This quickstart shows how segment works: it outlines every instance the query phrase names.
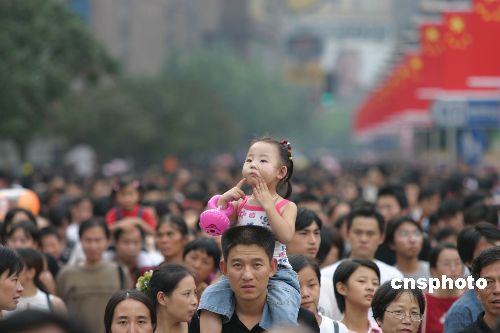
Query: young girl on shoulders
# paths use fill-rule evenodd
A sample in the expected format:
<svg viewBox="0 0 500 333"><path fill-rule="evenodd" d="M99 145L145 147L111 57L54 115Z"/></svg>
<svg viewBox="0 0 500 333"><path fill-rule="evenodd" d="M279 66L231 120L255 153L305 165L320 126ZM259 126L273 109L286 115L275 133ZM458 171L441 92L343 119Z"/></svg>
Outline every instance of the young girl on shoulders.
<svg viewBox="0 0 500 333"><path fill-rule="evenodd" d="M268 137L264 137L253 141L249 148L242 169L243 177L236 186L221 195L211 199L217 201L216 205L224 209L230 208L234 208L234 212L230 217L232 224L241 225L257 225L269 228L273 231L276 241L274 256L278 264L278 270L274 277L269 281L267 305L264 310L270 312L263 315L264 320L259 325L265 329L278 325L296 325L298 312L301 300L300 291L297 275L292 269L287 258L285 245L294 237L297 208L293 202L286 200L292 192L291 180L293 165L290 142L284 141L280 142ZM228 281L223 277L220 281L208 287L204 292L201 298L199 308L201 333L222 332L222 320L229 321L234 313L234 304ZM242 188L245 183L253 189L251 195L246 195ZM278 193L281 186L286 184L286 191L283 197Z"/></svg>

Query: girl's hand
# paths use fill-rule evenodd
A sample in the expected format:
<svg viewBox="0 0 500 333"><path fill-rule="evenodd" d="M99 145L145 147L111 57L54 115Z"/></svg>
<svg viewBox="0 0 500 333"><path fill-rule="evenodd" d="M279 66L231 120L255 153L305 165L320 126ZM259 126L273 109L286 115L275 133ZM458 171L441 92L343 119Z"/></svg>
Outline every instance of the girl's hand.
<svg viewBox="0 0 500 333"><path fill-rule="evenodd" d="M264 209L267 209L274 206L274 202L276 198L272 196L267 185L263 179L261 178L260 177L257 183L253 188L253 196Z"/></svg>
<svg viewBox="0 0 500 333"><path fill-rule="evenodd" d="M221 197L218 202L218 206L221 206L223 210L224 209L227 208L227 204L231 201L237 201L244 198L245 194L241 188L246 181L245 177L237 183L237 185L221 195Z"/></svg>

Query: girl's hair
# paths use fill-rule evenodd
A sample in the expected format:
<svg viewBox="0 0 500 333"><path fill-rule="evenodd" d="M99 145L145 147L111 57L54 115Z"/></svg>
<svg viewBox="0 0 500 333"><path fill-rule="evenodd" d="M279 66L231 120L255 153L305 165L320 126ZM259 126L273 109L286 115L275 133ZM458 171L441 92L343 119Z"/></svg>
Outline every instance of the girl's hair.
<svg viewBox="0 0 500 333"><path fill-rule="evenodd" d="M194 275L190 272L188 268L180 264L166 264L154 270L151 278L148 285L146 292L153 302L156 308L158 304L157 296L159 292L163 292L166 296L170 296L177 286L181 280L188 276L192 276L194 279Z"/></svg>
<svg viewBox="0 0 500 333"><path fill-rule="evenodd" d="M111 329L114 313L117 306L123 301L128 299L132 299L137 301L145 305L149 311L153 328L153 332L156 328L157 318L155 306L151 299L143 293L137 290L132 289L130 290L122 290L114 293L109 300L107 304L105 310L104 317L105 333L111 333Z"/></svg>
<svg viewBox="0 0 500 333"><path fill-rule="evenodd" d="M295 225L295 230L296 232L304 229L308 227L314 223L315 221L320 231L322 228L322 222L318 215L313 211L309 209L302 207L298 209Z"/></svg>
<svg viewBox="0 0 500 333"><path fill-rule="evenodd" d="M442 251L446 249L450 249L454 250L458 252L457 248L454 245L450 244L439 244L434 247L431 250L429 254L429 267L432 268L436 268L437 262Z"/></svg>
<svg viewBox="0 0 500 333"><path fill-rule="evenodd" d="M175 226L175 227L181 234L183 238L185 238L189 236L189 230L187 225L183 217L178 215L170 214L168 214L163 217L162 217L157 225L156 231L158 232L160 228L163 224L169 223Z"/></svg>
<svg viewBox="0 0 500 333"><path fill-rule="evenodd" d="M198 238L189 242L184 248L183 253L183 258L185 258L189 252L199 250L206 253L210 257L213 259L214 265L213 270L216 271L218 267L220 261L221 255L221 251L215 240L211 238L207 238L203 237L204 238Z"/></svg>
<svg viewBox="0 0 500 333"><path fill-rule="evenodd" d="M107 225L102 218L91 218L90 219L83 221L79 228L79 238L81 239L84 233L89 229L93 227L100 227L104 232L107 239L110 239L111 234L109 229Z"/></svg>
<svg viewBox="0 0 500 333"><path fill-rule="evenodd" d="M258 142L263 142L272 144L277 147L282 164L287 167L287 173L283 179L278 183L278 187L283 184L287 185L286 193L282 196L286 199L289 198L292 192L292 188L291 179L293 172L293 166L291 142L285 140L281 141L278 141L270 137L264 136L266 137L255 138L257 139L253 140L250 146Z"/></svg>
<svg viewBox="0 0 500 333"><path fill-rule="evenodd" d="M337 291L336 284L339 282L346 284L351 275L360 267L363 266L373 270L376 274L380 282L380 271L377 265L373 262L369 260L363 259L349 259L341 262L335 271L333 279L333 283L335 296L340 312L344 313L346 308L345 297Z"/></svg>
<svg viewBox="0 0 500 333"><path fill-rule="evenodd" d="M22 259L18 254L18 253L11 249L0 245L0 275L4 273L4 272L8 272L8 276L17 275L22 271L24 267L24 263Z"/></svg>
<svg viewBox="0 0 500 333"><path fill-rule="evenodd" d="M30 269L34 268L35 270L34 283L36 287L46 293L48 293L48 291L44 284L39 279L40 274L44 271L45 261L45 257L40 251L29 248L24 248L20 249L17 249L17 252L22 259L25 265L25 269Z"/></svg>
<svg viewBox="0 0 500 333"><path fill-rule="evenodd" d="M32 223L31 221L25 220L17 223L12 226L9 230L6 236L6 240L13 236L14 233L19 229L23 231L25 235L29 237L38 245L40 233L37 226Z"/></svg>
<svg viewBox="0 0 500 333"><path fill-rule="evenodd" d="M321 285L321 275L319 267L316 261L313 259L309 257L302 255L292 255L288 257L290 265L291 265L293 270L298 274L302 269L309 267L314 271L318 279L318 281Z"/></svg>
<svg viewBox="0 0 500 333"><path fill-rule="evenodd" d="M321 265L327 257L332 247L336 247L338 250L338 260L342 260L344 253L344 242L338 230L331 228L325 225L321 230L320 234L321 236L321 240L318 252L316 258L319 264Z"/></svg>
<svg viewBox="0 0 500 333"><path fill-rule="evenodd" d="M17 214L21 212L25 214L28 218L28 222L29 221L36 226L37 224L36 218L31 211L28 210L23 208L13 208L9 210L8 210L4 218L3 225L2 223L1 228L0 237L1 235L4 241L5 241L7 235L10 229L11 224L14 222L14 218Z"/></svg>
<svg viewBox="0 0 500 333"><path fill-rule="evenodd" d="M406 289L402 288L396 289L392 288L391 281L387 281L379 287L376 291L372 300L371 307L372 307L373 317L377 322L383 322L386 309L388 308L390 304L396 300L404 293L408 293L418 302L420 315L423 315L425 310L425 299L422 290L418 288L414 288Z"/></svg>
<svg viewBox="0 0 500 333"><path fill-rule="evenodd" d="M142 195L143 189L140 182L136 179L131 177L124 177L119 179L113 184L111 195L112 199L115 199L118 192L129 186L131 186L137 190L140 196Z"/></svg>

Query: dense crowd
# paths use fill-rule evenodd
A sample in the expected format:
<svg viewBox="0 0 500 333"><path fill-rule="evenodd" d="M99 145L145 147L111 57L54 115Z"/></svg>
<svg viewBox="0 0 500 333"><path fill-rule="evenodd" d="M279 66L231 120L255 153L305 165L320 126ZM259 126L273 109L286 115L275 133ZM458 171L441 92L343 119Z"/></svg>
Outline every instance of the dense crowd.
<svg viewBox="0 0 500 333"><path fill-rule="evenodd" d="M299 323L302 332L420 332L425 333L492 332L499 329L500 305L500 183L494 170L451 172L385 164L349 164L333 169L319 162L294 168L290 143L265 139L251 144L242 166L232 161L170 171L148 171L138 174L78 179L71 176L35 174L21 180L0 176L3 188L12 188L22 184L37 193L42 203L40 211L25 207L11 207L1 219L0 288L1 332L20 332L36 326L58 327L67 332L212 332L277 332L285 325L291 333ZM394 288L390 281L405 278L421 279L440 278L444 275L454 281L470 276L487 280L485 289L435 288L432 293L426 288ZM235 206L231 218L232 227L221 236L209 236L199 225L199 216L207 207L207 202L217 193L219 207Z"/></svg>

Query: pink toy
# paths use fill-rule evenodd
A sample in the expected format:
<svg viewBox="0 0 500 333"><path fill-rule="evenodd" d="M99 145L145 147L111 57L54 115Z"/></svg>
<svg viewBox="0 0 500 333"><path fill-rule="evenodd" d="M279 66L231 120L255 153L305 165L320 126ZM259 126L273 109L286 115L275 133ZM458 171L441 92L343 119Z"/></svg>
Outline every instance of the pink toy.
<svg viewBox="0 0 500 333"><path fill-rule="evenodd" d="M230 223L229 216L233 214L234 208L232 202L228 203L227 208L223 209L217 206L217 204L220 198L220 195L216 195L210 199L207 205L210 208L200 214L200 226L204 231L210 235L214 236L218 236L223 234L229 227Z"/></svg>

